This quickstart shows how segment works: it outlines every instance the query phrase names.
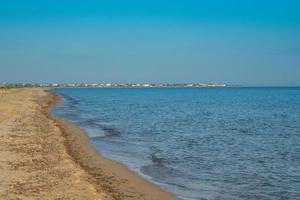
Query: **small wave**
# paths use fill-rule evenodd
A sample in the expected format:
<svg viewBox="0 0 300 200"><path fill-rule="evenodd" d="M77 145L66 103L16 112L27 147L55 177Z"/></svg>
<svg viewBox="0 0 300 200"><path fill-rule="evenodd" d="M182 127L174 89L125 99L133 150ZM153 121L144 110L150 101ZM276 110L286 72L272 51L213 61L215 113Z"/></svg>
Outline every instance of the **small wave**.
<svg viewBox="0 0 300 200"><path fill-rule="evenodd" d="M111 127L101 127L105 134L105 137L115 137L120 136L121 133L116 129Z"/></svg>
<svg viewBox="0 0 300 200"><path fill-rule="evenodd" d="M95 140L103 138L105 135L103 131L101 130L95 130L91 129L93 130L87 130L87 133L88 137L94 140L97 139Z"/></svg>
<svg viewBox="0 0 300 200"><path fill-rule="evenodd" d="M87 119L89 120L84 120L80 122L79 121L79 125L86 126L98 127L96 126L100 127L99 122L95 119Z"/></svg>
<svg viewBox="0 0 300 200"><path fill-rule="evenodd" d="M91 138L95 140L101 140L105 138L109 138L118 137L122 134L119 131L114 128L110 127L104 127L100 125L97 126L99 127L95 129L99 130L97 132L93 131L95 133L91 134L88 134L92 136L91 137L89 136ZM89 132L91 131L86 131Z"/></svg>
<svg viewBox="0 0 300 200"><path fill-rule="evenodd" d="M161 158L157 157L156 153L151 153L150 156L151 160L154 164L161 165L162 165L164 161L163 158Z"/></svg>
<svg viewBox="0 0 300 200"><path fill-rule="evenodd" d="M79 122L76 122L77 125L84 127L84 128L88 135L88 137L94 140L101 140L105 138L109 138L118 137L121 135L121 132L116 129L115 128L104 125L97 120L95 119L89 119L87 120L83 120Z"/></svg>
<svg viewBox="0 0 300 200"><path fill-rule="evenodd" d="M76 113L70 112L69 111L65 113L64 116L68 119L77 119L78 117L78 115Z"/></svg>
<svg viewBox="0 0 300 200"><path fill-rule="evenodd" d="M60 93L56 93L61 96L66 100L67 100L69 107L73 107L78 104L79 104L79 101L72 97L65 94Z"/></svg>
<svg viewBox="0 0 300 200"><path fill-rule="evenodd" d="M141 170L142 173L151 177L159 182L170 183L168 182L173 182L171 179L175 177L184 177L184 174L181 172L171 167L166 166L162 164L152 164L150 165L142 166L140 170Z"/></svg>
<svg viewBox="0 0 300 200"><path fill-rule="evenodd" d="M180 184L170 182L166 182L166 184L172 185L183 189L187 190L190 189L185 186Z"/></svg>

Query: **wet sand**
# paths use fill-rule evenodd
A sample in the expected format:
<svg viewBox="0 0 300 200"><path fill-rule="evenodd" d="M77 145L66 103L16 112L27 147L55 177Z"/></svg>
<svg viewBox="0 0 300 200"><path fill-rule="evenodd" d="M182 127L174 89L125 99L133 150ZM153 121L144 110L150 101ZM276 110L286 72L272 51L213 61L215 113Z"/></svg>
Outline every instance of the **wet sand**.
<svg viewBox="0 0 300 200"><path fill-rule="evenodd" d="M0 199L102 199L109 200L114 199L135 200L139 199L152 200L174 200L176 198L160 189L160 188L148 182L129 170L123 165L100 156L90 147L83 131L64 120L56 118L47 113L46 109L52 104L59 101L59 98L48 92L40 88L26 88L22 89L0 90Z"/></svg>

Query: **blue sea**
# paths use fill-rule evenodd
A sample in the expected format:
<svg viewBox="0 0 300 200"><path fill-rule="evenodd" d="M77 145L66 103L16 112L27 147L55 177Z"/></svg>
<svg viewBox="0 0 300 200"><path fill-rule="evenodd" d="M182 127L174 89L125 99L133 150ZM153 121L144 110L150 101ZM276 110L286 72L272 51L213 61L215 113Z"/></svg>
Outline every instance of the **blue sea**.
<svg viewBox="0 0 300 200"><path fill-rule="evenodd" d="M61 103L50 109L52 113L68 120L86 131L90 144L103 156L120 162L126 165L141 176L154 183L171 193L184 200L197 200L201 199L216 200L275 200L300 199L300 88L143 88L119 88L102 89L98 88L72 88L66 89L60 88L51 90L62 97Z"/></svg>

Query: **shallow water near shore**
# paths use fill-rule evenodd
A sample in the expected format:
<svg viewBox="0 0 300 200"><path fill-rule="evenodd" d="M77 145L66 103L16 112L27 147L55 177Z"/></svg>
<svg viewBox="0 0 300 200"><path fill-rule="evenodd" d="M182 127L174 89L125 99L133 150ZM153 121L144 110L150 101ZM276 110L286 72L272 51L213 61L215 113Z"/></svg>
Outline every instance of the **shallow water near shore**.
<svg viewBox="0 0 300 200"><path fill-rule="evenodd" d="M50 110L53 114L67 119L87 132L89 142L101 155L125 164L132 170L182 199L229 199L300 199L300 88L172 88L118 89L72 88L68 89L58 88L50 90L62 97L61 103Z"/></svg>

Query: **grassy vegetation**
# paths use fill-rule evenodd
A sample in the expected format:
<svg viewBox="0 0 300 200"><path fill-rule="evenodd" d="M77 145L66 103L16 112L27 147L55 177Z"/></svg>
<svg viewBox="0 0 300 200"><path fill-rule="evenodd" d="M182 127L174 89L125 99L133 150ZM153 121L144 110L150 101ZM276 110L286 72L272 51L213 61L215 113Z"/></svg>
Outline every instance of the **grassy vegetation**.
<svg viewBox="0 0 300 200"><path fill-rule="evenodd" d="M7 89L9 87L7 85L1 84L0 85L0 89Z"/></svg>
<svg viewBox="0 0 300 200"><path fill-rule="evenodd" d="M31 87L38 87L38 85L36 84L0 84L0 89L7 89L16 88Z"/></svg>

